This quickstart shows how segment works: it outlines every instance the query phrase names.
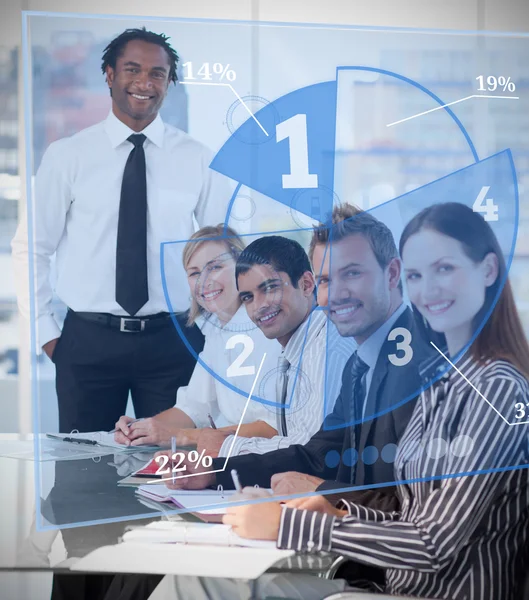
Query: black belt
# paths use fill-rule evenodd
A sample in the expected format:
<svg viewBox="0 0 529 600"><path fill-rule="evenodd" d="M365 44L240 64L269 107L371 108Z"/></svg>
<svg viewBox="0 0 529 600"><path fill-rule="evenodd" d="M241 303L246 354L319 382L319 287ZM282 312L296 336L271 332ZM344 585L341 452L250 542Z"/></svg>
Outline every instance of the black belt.
<svg viewBox="0 0 529 600"><path fill-rule="evenodd" d="M78 312L68 309L68 311L77 317L86 321L97 323L104 326L124 332L138 333L168 326L171 322L171 314L165 312L139 317L122 317L106 313L84 312Z"/></svg>

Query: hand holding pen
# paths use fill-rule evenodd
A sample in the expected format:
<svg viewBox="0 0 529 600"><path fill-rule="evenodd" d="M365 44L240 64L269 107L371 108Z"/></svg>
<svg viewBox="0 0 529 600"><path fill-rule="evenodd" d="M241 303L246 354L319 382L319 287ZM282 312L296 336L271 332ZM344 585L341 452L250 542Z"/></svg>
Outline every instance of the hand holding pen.
<svg viewBox="0 0 529 600"><path fill-rule="evenodd" d="M137 419L132 419L131 417L123 416L116 422L116 427L108 432L111 433L116 433L120 431L127 435L129 429L132 424L144 420L139 418Z"/></svg>
<svg viewBox="0 0 529 600"><path fill-rule="evenodd" d="M170 459L172 483L174 484L175 482L175 478L174 463L176 451L176 437L172 435L171 440L171 461Z"/></svg>
<svg viewBox="0 0 529 600"><path fill-rule="evenodd" d="M162 419L158 419L154 417L134 419L125 416L120 418L116 426L117 431L114 435L115 441L126 446L135 446L150 445L163 446L169 444L171 433Z"/></svg>
<svg viewBox="0 0 529 600"><path fill-rule="evenodd" d="M268 491L258 488L241 487L237 471L233 468L231 475L237 493L231 497L231 502L239 502L247 500L247 504L236 506L228 505L222 519L223 523L231 526L233 532L242 537L253 539L260 539L277 540L282 510L280 503L272 500ZM269 498L270 502L252 503L251 500L257 500L265 497Z"/></svg>
<svg viewBox="0 0 529 600"><path fill-rule="evenodd" d="M257 487L246 487L242 488L238 474L236 470L232 468L231 473L230 472L236 493L230 497L230 501L235 502L240 502L244 500L251 500L263 498L271 498L271 493L265 489Z"/></svg>

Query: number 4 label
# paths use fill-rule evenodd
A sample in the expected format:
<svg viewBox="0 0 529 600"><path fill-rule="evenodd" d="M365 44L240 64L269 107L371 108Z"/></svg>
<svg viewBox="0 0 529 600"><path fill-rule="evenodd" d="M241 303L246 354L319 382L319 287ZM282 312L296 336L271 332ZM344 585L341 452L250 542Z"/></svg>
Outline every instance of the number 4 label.
<svg viewBox="0 0 529 600"><path fill-rule="evenodd" d="M498 215L499 207L494 202L492 198L486 198L490 188L490 186L483 186L475 201L473 205L473 211L483 214L486 221L498 221L499 217Z"/></svg>

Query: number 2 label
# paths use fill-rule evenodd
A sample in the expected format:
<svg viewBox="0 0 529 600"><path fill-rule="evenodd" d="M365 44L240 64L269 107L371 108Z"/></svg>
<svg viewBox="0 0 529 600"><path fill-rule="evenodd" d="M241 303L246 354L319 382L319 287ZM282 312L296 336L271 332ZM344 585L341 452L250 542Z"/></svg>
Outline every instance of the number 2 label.
<svg viewBox="0 0 529 600"><path fill-rule="evenodd" d="M254 342L252 338L245 334L238 334L229 338L226 344L226 349L232 349L241 343L244 347L240 354L227 369L227 377L235 377L255 374L255 366L243 366L244 361L249 358L254 348Z"/></svg>

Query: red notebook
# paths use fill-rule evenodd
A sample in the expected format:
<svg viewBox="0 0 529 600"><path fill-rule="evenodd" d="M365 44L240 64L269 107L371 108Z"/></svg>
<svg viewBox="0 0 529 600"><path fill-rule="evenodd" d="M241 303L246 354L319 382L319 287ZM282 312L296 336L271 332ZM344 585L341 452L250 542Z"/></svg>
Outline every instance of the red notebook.
<svg viewBox="0 0 529 600"><path fill-rule="evenodd" d="M153 478L155 479L164 477L164 475L156 472L162 470L168 470L163 468L163 463L162 465L153 458L145 465L140 469L130 474L130 476L138 477Z"/></svg>

